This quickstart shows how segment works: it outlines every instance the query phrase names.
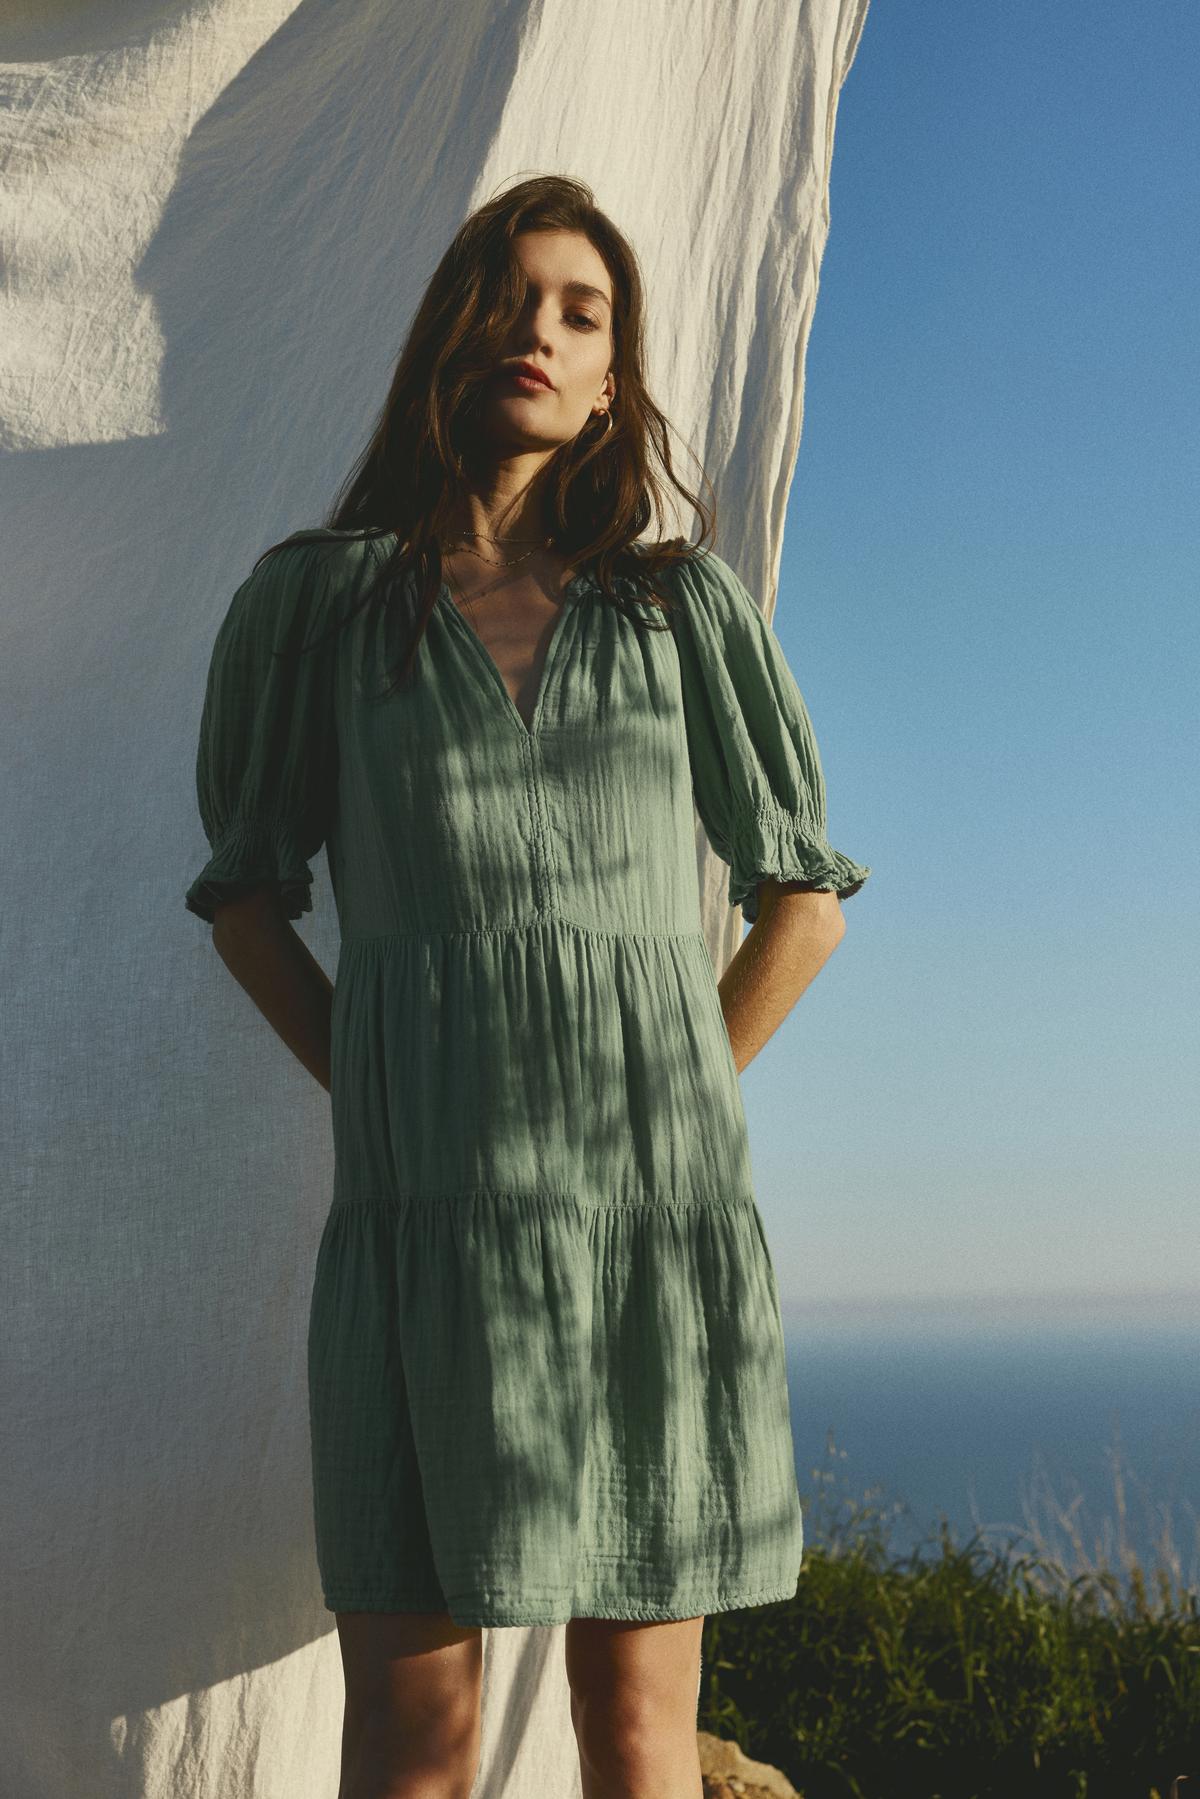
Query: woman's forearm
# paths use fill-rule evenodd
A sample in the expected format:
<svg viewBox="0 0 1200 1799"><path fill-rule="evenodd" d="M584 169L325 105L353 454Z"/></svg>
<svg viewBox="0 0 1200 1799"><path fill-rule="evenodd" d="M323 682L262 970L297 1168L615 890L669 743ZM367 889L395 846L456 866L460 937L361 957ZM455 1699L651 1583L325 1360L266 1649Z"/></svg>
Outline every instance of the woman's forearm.
<svg viewBox="0 0 1200 1799"><path fill-rule="evenodd" d="M794 885L766 882L759 885L759 915L720 978L718 989L735 1062L739 1075L778 1028L839 943L846 928L836 893L807 891Z"/></svg>
<svg viewBox="0 0 1200 1799"><path fill-rule="evenodd" d="M261 892L220 906L213 926L213 943L222 960L285 1044L327 1092L330 1088L332 981L269 895Z"/></svg>

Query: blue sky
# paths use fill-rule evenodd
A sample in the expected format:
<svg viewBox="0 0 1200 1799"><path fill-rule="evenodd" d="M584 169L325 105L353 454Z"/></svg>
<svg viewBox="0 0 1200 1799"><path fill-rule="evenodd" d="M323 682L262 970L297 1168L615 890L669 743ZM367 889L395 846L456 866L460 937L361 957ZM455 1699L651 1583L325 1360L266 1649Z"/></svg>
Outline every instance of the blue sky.
<svg viewBox="0 0 1200 1799"><path fill-rule="evenodd" d="M792 486L775 627L812 711L827 776L831 841L875 872L847 906L844 942L742 1079L759 1194L785 1299L810 1304L947 1295L1132 1295L1200 1288L1200 955L1197 950L1200 409L1200 140L1195 103L1200 13L1194 6L890 6L875 0L839 105L832 171L831 226L807 360L804 430Z"/></svg>

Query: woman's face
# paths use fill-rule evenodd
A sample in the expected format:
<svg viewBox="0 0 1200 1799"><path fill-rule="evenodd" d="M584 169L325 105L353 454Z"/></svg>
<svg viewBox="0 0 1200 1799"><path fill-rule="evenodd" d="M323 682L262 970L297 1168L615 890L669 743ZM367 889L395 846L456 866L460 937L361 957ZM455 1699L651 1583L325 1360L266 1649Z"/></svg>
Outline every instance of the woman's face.
<svg viewBox="0 0 1200 1799"><path fill-rule="evenodd" d="M602 258L588 238L579 232L529 231L516 236L513 247L529 281L525 307L505 346L499 366L486 385L482 424L494 448L503 452L542 451L548 454L579 433L596 407L609 404L616 384L609 372L612 355L612 284ZM509 365L524 359L544 372L550 384L527 385L513 379Z"/></svg>

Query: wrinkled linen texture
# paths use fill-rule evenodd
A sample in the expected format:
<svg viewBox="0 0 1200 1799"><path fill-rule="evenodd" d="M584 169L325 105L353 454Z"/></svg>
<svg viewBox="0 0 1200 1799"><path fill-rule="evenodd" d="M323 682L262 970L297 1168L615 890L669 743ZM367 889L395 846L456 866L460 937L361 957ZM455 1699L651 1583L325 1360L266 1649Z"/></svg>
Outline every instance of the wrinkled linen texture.
<svg viewBox="0 0 1200 1799"><path fill-rule="evenodd" d="M333 1195L316 1257L307 1337L315 1551L328 1610L446 1610L464 1626L559 1624L575 1616L680 1619L794 1596L803 1548L777 1279L752 1185L745 1112L700 914L692 805L730 873L729 900L754 918L756 882L770 876L854 894L870 871L828 845L823 777L809 714L772 629L733 570L713 552L695 552L666 576L677 604L673 631L642 630L610 602L587 567L566 587L528 725L515 707L493 658L442 584L409 684L380 697L412 624L415 578L403 576L409 611L356 601L396 539L330 530L272 551L236 590L214 644L199 735L197 798L213 855L185 893L188 909L210 922L219 901L269 883L293 920L311 908L311 859L325 845L340 929L332 1018ZM629 582L628 594L645 619L661 619Z"/></svg>

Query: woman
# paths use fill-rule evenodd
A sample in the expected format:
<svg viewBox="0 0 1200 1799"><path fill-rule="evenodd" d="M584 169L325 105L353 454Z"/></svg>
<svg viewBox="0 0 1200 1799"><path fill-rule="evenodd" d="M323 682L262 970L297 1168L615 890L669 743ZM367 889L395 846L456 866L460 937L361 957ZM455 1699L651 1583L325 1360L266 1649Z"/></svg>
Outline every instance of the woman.
<svg viewBox="0 0 1200 1799"><path fill-rule="evenodd" d="M314 1273L308 1342L315 1537L325 1605L335 1613L347 1679L341 1799L414 1791L468 1795L478 1763L482 1626L562 1623L585 1793L697 1799L696 1698L704 1615L794 1596L803 1546L776 1279L753 1189L738 1077L842 938L841 903L870 873L828 845L822 773L809 716L774 635L730 566L682 540L638 542L660 498L649 447L712 533L712 517L672 474L666 422L643 386L641 286L634 253L580 182L540 177L512 188L467 219L431 279L373 436L329 521L267 550L235 593L213 649L200 736L197 793L213 856L186 893L234 975L331 1098L336 1178ZM752 928L718 986L701 929L692 800ZM325 843L342 935L333 986L289 924L311 907L309 861Z"/></svg>

